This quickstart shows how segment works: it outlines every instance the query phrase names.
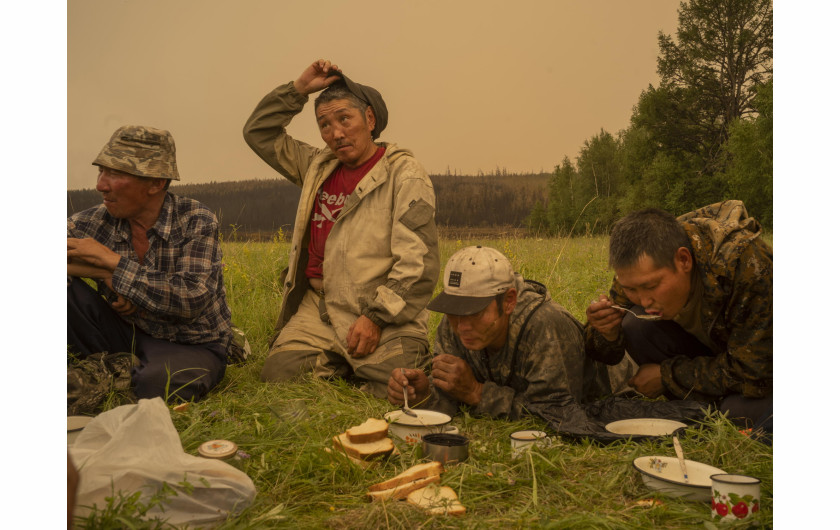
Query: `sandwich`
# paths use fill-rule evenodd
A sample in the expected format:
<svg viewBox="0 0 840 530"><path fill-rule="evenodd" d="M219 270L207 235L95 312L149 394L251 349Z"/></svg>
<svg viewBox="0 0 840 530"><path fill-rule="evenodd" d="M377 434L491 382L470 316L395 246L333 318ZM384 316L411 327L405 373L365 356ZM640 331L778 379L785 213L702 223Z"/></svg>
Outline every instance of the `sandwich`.
<svg viewBox="0 0 840 530"><path fill-rule="evenodd" d="M373 485L368 488L367 496L369 500L404 499L414 491L434 483L440 483L440 475L443 471L443 466L436 461L416 465L388 480Z"/></svg>

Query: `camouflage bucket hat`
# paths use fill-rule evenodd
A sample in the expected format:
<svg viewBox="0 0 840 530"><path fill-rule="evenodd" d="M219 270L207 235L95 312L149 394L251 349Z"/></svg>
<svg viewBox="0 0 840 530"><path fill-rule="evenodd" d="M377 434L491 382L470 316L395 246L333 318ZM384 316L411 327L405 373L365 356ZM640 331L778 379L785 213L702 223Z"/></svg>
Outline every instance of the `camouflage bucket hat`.
<svg viewBox="0 0 840 530"><path fill-rule="evenodd" d="M176 180L180 180L176 163L174 139L168 131L142 126L123 126L116 130L108 143L103 148L92 164L99 165L131 174L136 176Z"/></svg>

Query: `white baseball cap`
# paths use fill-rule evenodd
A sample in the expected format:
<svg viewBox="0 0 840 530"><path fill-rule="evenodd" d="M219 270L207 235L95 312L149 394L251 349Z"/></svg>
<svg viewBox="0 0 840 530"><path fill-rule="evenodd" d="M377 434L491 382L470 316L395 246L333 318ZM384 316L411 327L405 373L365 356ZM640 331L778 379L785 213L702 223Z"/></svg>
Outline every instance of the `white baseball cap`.
<svg viewBox="0 0 840 530"><path fill-rule="evenodd" d="M507 292L515 283L512 265L502 253L490 247L473 246L460 249L448 260L443 277L444 290L428 304L428 310L454 315L464 316L477 313L485 308L498 294Z"/></svg>

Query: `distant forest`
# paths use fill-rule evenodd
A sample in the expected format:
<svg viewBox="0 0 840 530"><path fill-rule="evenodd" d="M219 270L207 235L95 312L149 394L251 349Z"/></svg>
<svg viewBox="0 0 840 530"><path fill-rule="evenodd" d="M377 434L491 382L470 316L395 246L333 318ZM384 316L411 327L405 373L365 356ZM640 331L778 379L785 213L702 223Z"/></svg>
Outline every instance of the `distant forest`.
<svg viewBox="0 0 840 530"><path fill-rule="evenodd" d="M773 221L773 0L686 0L678 9L680 24L674 37L659 32L658 86L648 85L632 110L630 124L615 135L603 130L585 140L574 162L566 155L550 174L510 174L502 168L489 175L431 175L437 198L437 222L442 236L481 232L580 235L604 233L621 217L634 210L656 206L677 215L726 199L742 199L750 214L772 231ZM173 192L200 200L216 212L226 236L268 239L280 229L290 232L300 194L297 188L278 175L278 179L172 186ZM68 191L68 214L101 202L95 190Z"/></svg>
<svg viewBox="0 0 840 530"><path fill-rule="evenodd" d="M545 201L550 174L511 174L498 169L494 175L431 175L437 202L436 221L442 229L525 227L530 213L536 203ZM300 189L278 175L277 179L206 183L202 184L173 184L169 189L175 194L192 198L202 202L215 212L225 236L246 239L270 239L280 228L288 235L291 231L300 194ZM68 215L101 203L101 195L93 189L68 190Z"/></svg>

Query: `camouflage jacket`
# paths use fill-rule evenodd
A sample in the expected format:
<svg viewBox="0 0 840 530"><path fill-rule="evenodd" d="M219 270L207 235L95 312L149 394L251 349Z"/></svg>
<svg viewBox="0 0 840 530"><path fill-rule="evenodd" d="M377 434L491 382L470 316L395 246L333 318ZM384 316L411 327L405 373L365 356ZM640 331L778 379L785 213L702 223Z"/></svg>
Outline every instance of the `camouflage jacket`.
<svg viewBox="0 0 840 530"><path fill-rule="evenodd" d="M495 353L466 350L445 318L438 327L435 348L435 353L448 353L466 360L476 378L483 386L481 401L473 409L474 414L516 420L526 415L526 404L553 404L560 406L593 400L609 393L609 381L605 365L589 360L585 355L581 323L557 303L551 300L547 288L536 282L527 281L516 273L517 303L510 320L507 342L503 349ZM432 386L431 397L422 406L451 414L457 413L459 402L444 392Z"/></svg>
<svg viewBox="0 0 840 530"><path fill-rule="evenodd" d="M678 217L691 240L695 265L700 273L704 291L701 304L702 323L713 343L716 355L691 359L680 355L661 363L662 381L667 392L676 397L711 401L730 394L738 394L753 398L764 397L772 394L773 347L772 336L772 250L759 236L761 228L758 222L748 216L742 201L730 200L705 207ZM585 331L587 355L610 365L619 362L623 356L625 347L623 333L616 342L609 342L588 324ZM632 304L614 279L609 296L619 305Z"/></svg>

